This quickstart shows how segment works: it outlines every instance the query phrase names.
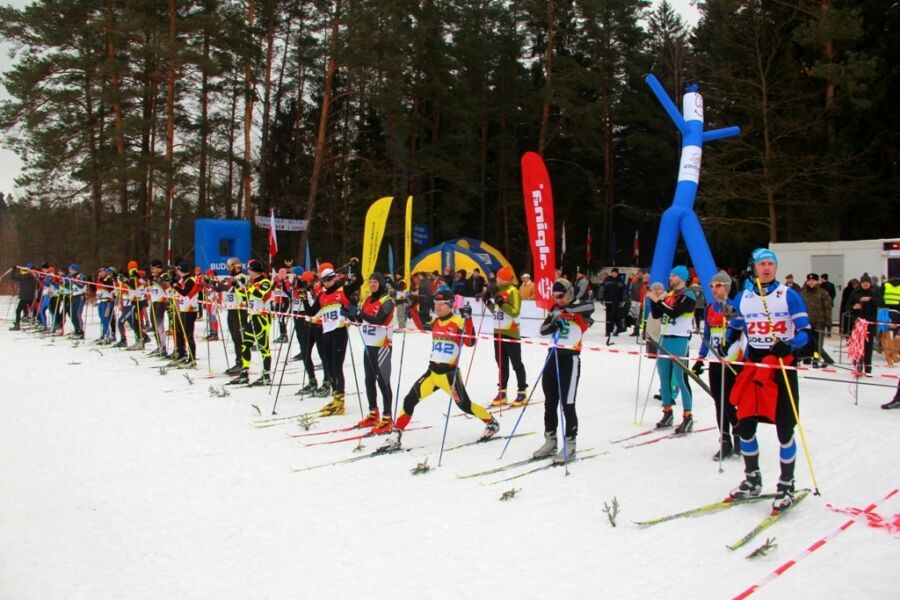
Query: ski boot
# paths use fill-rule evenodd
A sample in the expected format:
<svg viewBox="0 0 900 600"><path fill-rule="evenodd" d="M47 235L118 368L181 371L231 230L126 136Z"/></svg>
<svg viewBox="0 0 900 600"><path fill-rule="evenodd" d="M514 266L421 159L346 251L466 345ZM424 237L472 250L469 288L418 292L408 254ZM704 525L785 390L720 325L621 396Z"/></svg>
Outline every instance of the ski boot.
<svg viewBox="0 0 900 600"><path fill-rule="evenodd" d="M526 394L524 390L518 391L515 399L511 403L511 407L519 407L523 406L527 404L527 399Z"/></svg>
<svg viewBox="0 0 900 600"><path fill-rule="evenodd" d="M397 451L401 449L402 430L398 429L395 429L389 433L384 443L376 449L375 453L385 453Z"/></svg>
<svg viewBox="0 0 900 600"><path fill-rule="evenodd" d="M269 386L271 383L271 379L269 373L264 373L250 385L252 386Z"/></svg>
<svg viewBox="0 0 900 600"><path fill-rule="evenodd" d="M673 424L673 412L671 407L663 407L663 415L660 421L655 425L656 429L661 429L671 427Z"/></svg>
<svg viewBox="0 0 900 600"><path fill-rule="evenodd" d="M372 435L381 435L390 433L393 429L393 423L392 419L390 415L384 415L381 419L372 429L370 433Z"/></svg>
<svg viewBox="0 0 900 600"><path fill-rule="evenodd" d="M772 506L772 514L775 515L788 509L793 505L794 499L794 493L795 489L793 480L786 482L779 480L779 481L776 487L776 494Z"/></svg>
<svg viewBox="0 0 900 600"><path fill-rule="evenodd" d="M249 384L249 374L246 369L242 369L237 376L229 381L227 385L245 385Z"/></svg>
<svg viewBox="0 0 900 600"><path fill-rule="evenodd" d="M356 428L369 428L374 427L379 424L380 420L380 416L379 411L376 409L370 411L365 417L356 424Z"/></svg>
<svg viewBox="0 0 900 600"><path fill-rule="evenodd" d="M761 493L762 487L762 480L760 470L755 470L750 472L745 472L745 480L741 482L737 488L732 489L729 496L733 500L738 500L758 497Z"/></svg>
<svg viewBox="0 0 900 600"><path fill-rule="evenodd" d="M491 402L490 406L497 407L505 405L507 401L507 393L505 389L501 389L495 397Z"/></svg>
<svg viewBox="0 0 900 600"><path fill-rule="evenodd" d="M553 464L562 464L570 462L574 459L576 451L576 438L573 436L566 436L564 447L560 449L559 453L554 456L552 460Z"/></svg>
<svg viewBox="0 0 900 600"><path fill-rule="evenodd" d="M731 456L733 452L732 439L730 435L726 434L721 436L720 443L720 448L712 457L714 461L724 460Z"/></svg>
<svg viewBox="0 0 900 600"><path fill-rule="evenodd" d="M331 392L331 386L329 382L325 381L321 386L317 388L313 395L317 397L327 397Z"/></svg>
<svg viewBox="0 0 900 600"><path fill-rule="evenodd" d="M674 432L676 434L683 435L689 433L693 430L693 421L691 412L685 411L682 422L676 428Z"/></svg>
<svg viewBox="0 0 900 600"><path fill-rule="evenodd" d="M545 441L542 446L532 454L533 459L540 459L549 457L555 454L557 449L557 435L555 431L551 432L545 432Z"/></svg>
<svg viewBox="0 0 900 600"><path fill-rule="evenodd" d="M317 383L315 381L311 381L299 389L294 395L301 396L314 394L318 387Z"/></svg>
<svg viewBox="0 0 900 600"><path fill-rule="evenodd" d="M242 369L242 365L240 364L235 364L224 372L225 375L236 375L240 373Z"/></svg>
<svg viewBox="0 0 900 600"><path fill-rule="evenodd" d="M20 325L17 323L16 323L11 327L8 329L11 331L20 331L21 329Z"/></svg>
<svg viewBox="0 0 900 600"><path fill-rule="evenodd" d="M326 417L329 416L337 416L345 414L344 394L335 393L333 400L319 411L320 416Z"/></svg>
<svg viewBox="0 0 900 600"><path fill-rule="evenodd" d="M499 422L495 418L491 418L491 420L486 423L486 427L484 432L478 441L486 441L492 438L499 431L500 427Z"/></svg>

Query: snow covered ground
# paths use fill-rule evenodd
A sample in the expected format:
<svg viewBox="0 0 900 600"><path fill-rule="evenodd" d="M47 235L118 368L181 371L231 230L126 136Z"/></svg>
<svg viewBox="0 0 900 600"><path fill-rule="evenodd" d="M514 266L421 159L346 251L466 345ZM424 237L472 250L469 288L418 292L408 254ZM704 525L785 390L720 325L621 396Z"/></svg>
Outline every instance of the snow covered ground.
<svg viewBox="0 0 900 600"><path fill-rule="evenodd" d="M433 426L406 433L404 443L413 451L303 472L291 470L353 456L354 442L309 446L297 442L339 437L294 438L301 430L294 420L263 429L253 423L271 415L274 395L261 388L231 389L230 397L212 398L208 388L224 384L226 378L207 379L207 345L199 342L200 366L197 372L170 371L163 375L141 354L10 332L4 319L0 333L0 353L3 357L0 447L0 599L217 598L526 599L563 598L732 598L854 517L829 509L860 509L879 502L868 522L864 517L753 595L760 598L900 598L900 495L881 501L900 484L900 412L878 408L893 396L893 388L860 386L857 406L846 384L802 380L801 411L821 497L811 497L738 552L725 549L768 513L768 503L738 506L720 513L640 528L632 522L720 500L742 477L742 462L733 458L720 467L710 459L717 443L714 430L634 448L610 442L651 427L659 415L659 405L651 397L641 427L634 424L637 374L642 368L638 404L644 405L653 363L623 351L636 349L633 338L620 337L607 349L599 323L588 334L598 351L585 351L579 396L580 454L602 453L594 459L544 471L506 482L487 485L526 468L465 480L456 477L527 457L541 442L543 405L528 406L518 431L535 434L512 440L504 460L498 461L503 441L445 452L442 467L436 468L448 397L438 392L419 405L412 424ZM463 372L475 358L467 387L476 402L487 403L495 392L496 370L489 344L463 351ZM400 397L426 366L429 337L410 333L405 340ZM301 378L297 363L290 363L276 412L283 417L319 408L325 401L294 397ZM777 443L772 426L759 428L765 489L773 491L777 476ZM448 446L476 439L484 427L475 419L451 418L447 435ZM319 420L317 430L350 425L360 418L355 396L348 397L348 415ZM713 402L696 390L696 428L715 425ZM531 385L543 363L546 349L530 345L523 348ZM212 374L227 367L221 343L210 347ZM798 486L811 487L810 471L801 449L797 469ZM778 547L762 558L744 558L770 536ZM602 508L616 497L620 507L616 528L611 526ZM501 413L502 433L509 433L521 409ZM361 386L360 338L350 332ZM396 382L403 337L395 339L394 378ZM427 459L430 472L413 476L409 470ZM345 364L349 391L355 390L349 357ZM380 440L366 438L364 453L375 449ZM510 489L521 490L507 502L498 499ZM871 382L893 385L894 380L876 377ZM87 341L97 337L94 317ZM846 380L846 373L816 374ZM11 315L3 298L0 315Z"/></svg>

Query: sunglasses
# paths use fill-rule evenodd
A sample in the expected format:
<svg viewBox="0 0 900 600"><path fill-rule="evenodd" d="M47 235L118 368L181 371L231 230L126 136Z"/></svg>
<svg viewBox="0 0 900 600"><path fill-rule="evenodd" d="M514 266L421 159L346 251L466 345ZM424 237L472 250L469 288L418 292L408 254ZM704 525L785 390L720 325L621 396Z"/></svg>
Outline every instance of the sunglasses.
<svg viewBox="0 0 900 600"><path fill-rule="evenodd" d="M553 292L552 297L556 299L561 299L565 298L565 293L554 293Z"/></svg>
<svg viewBox="0 0 900 600"><path fill-rule="evenodd" d="M727 286L723 283L711 283L711 288L723 288Z"/></svg>

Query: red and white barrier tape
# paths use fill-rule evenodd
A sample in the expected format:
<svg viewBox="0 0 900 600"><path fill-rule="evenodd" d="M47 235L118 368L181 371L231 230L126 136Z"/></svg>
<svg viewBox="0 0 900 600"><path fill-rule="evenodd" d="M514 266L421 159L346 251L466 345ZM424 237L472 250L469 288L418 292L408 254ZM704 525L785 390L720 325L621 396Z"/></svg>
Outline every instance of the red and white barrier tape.
<svg viewBox="0 0 900 600"><path fill-rule="evenodd" d="M808 556L854 524L857 519L850 519L828 535L824 536L812 544L797 556L781 565L774 570L761 580L734 597L734 600L741 600L748 597L760 588L782 575L800 561ZM886 494L880 501L871 504L862 511L862 514L870 513L881 503L885 502L898 493L898 489L896 488Z"/></svg>

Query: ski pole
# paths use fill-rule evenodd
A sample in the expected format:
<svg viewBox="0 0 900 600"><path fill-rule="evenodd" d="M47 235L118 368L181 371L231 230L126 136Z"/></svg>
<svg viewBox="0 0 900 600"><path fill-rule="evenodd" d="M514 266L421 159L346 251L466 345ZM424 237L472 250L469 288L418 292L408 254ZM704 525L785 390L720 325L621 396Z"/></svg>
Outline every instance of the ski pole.
<svg viewBox="0 0 900 600"><path fill-rule="evenodd" d="M524 415L525 410L530 403L534 393L543 376L549 361L550 356L550 352L548 352L545 358L544 364L539 374L537 379L533 385L526 402L519 414L510 433L498 459L498 460L502 459Z"/></svg>
<svg viewBox="0 0 900 600"><path fill-rule="evenodd" d="M642 359L643 359L645 344L640 344L640 337L638 337L639 355L638 369L636 382L634 411L633 420L633 425L638 427L638 413L639 397L641 374Z"/></svg>
<svg viewBox="0 0 900 600"><path fill-rule="evenodd" d="M222 312L220 309L221 305L217 298L217 302L215 306L216 314L219 325L219 331L221 332L221 336L220 336L223 347L223 351L226 359L226 365L230 365L230 361L228 355L227 346L226 342L224 338L224 329L227 324L227 314L225 320L222 319ZM229 335L231 333L229 328Z"/></svg>
<svg viewBox="0 0 900 600"><path fill-rule="evenodd" d="M566 433L566 425L564 411L564 399L561 392L561 385L558 356L558 347L555 343L552 350L556 366L556 376L558 392L558 396L560 419L560 424L563 440L563 462L565 475L569 476L568 465L567 438Z"/></svg>
<svg viewBox="0 0 900 600"><path fill-rule="evenodd" d="M816 478L807 443L803 426L800 419L799 414L783 359L779 355L778 360L793 414L798 427L803 448L813 485L814 489L814 495L820 496ZM755 280L760 297L771 331L774 331L774 324L766 302L761 283L758 275Z"/></svg>
<svg viewBox="0 0 900 600"><path fill-rule="evenodd" d="M466 376L463 383L464 387L467 385L469 377L471 373L472 367L475 361L476 352L478 347L478 342L481 334L481 330L483 325L486 306L482 300L482 308L478 330L477 330L471 359L467 371Z"/></svg>
<svg viewBox="0 0 900 600"><path fill-rule="evenodd" d="M440 467L442 463L442 457L445 445L446 437L448 429L450 414L454 398L454 394L458 393L456 389L459 373L459 364L458 362L453 374L453 379L449 396L447 409L445 415L445 420L440 449L438 467Z"/></svg>
<svg viewBox="0 0 900 600"><path fill-rule="evenodd" d="M361 419L366 417L363 410L357 372L355 364L355 360L352 346L353 345L349 335L348 335L347 343L350 356L357 396Z"/></svg>
<svg viewBox="0 0 900 600"><path fill-rule="evenodd" d="M285 358L278 384L278 389L276 392L276 397L273 405L271 414L273 415L277 414L276 409L277 403L280 396L280 392L288 361L289 356L289 352L285 352ZM294 338L296 327L296 323L294 323L294 327L292 328L288 343L289 348ZM271 392L271 387L274 382L274 376L270 382L269 395ZM277 361L276 363L276 370L277 368Z"/></svg>

